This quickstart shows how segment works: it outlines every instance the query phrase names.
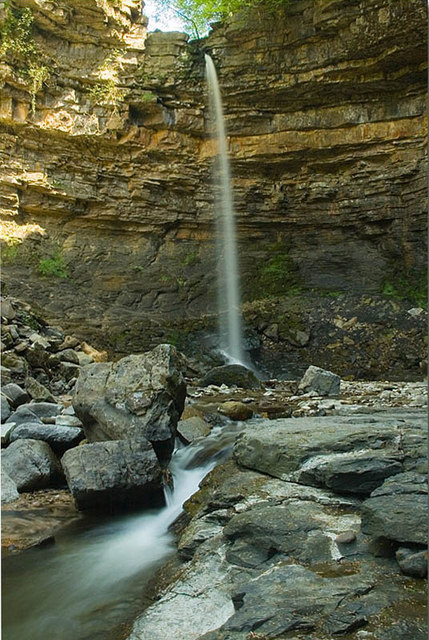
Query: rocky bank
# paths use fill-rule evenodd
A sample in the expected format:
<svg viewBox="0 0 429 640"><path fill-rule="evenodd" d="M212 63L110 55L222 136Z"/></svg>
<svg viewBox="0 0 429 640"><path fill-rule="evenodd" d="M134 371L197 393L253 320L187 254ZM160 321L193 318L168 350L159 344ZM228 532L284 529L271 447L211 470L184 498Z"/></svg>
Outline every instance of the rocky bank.
<svg viewBox="0 0 429 640"><path fill-rule="evenodd" d="M250 304L251 328L258 331L260 300L313 290L312 299L323 306L320 294L348 292L373 296L383 292L397 302L408 297L408 308L419 306L425 297L426 159L426 42L427 4L422 0L293 0L280 15L253 14L245 24L239 17L215 26L207 38L191 41L184 33L148 33L139 0L47 3L43 0L12 0L11 6L20 16L25 9L33 19L23 54L3 8L2 32L6 50L1 69L3 81L1 115L3 142L2 192L4 217L3 277L7 292L39 306L50 321L57 321L97 344L126 354L183 338L215 323L214 213L210 174L214 150L209 135L203 54L210 51L217 67L224 103L237 216L241 277L244 301ZM279 340L296 332L296 327L286 319ZM33 76L24 71L31 61Z"/></svg>
<svg viewBox="0 0 429 640"><path fill-rule="evenodd" d="M129 640L204 640L240 640L276 638L316 640L422 640L426 635L425 578L427 574L426 529L427 499L427 395L424 382L344 382L334 373L312 366L301 380L262 381L238 365L215 368L199 379L190 365L171 345L161 345L150 352L106 363L104 355L35 317L24 303L3 299L3 335L10 336L3 373L7 382L2 389L2 458L3 544L10 553L32 545L55 544L55 532L84 511L111 513L121 508L162 504L162 482L169 482L166 467L174 436L195 447L194 465L222 453L221 462L204 478L199 491L184 504L184 512L174 524L178 552L152 583L150 604L127 632ZM60 363L74 360L73 378L66 377Z"/></svg>

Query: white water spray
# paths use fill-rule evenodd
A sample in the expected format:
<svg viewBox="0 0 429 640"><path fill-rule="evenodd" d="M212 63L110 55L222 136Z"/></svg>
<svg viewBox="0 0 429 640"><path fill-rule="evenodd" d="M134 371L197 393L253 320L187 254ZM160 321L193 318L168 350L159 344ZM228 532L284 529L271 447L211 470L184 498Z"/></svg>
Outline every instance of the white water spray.
<svg viewBox="0 0 429 640"><path fill-rule="evenodd" d="M209 97L210 114L216 126L216 137L218 145L218 159L216 168L215 187L215 196L217 235L218 274L218 302L220 341L220 346L230 360L234 362L243 363L244 357L242 345L242 326L241 322L237 248L235 225L235 218L231 188L231 179L227 148L221 96L216 70L213 61L206 53L205 58Z"/></svg>

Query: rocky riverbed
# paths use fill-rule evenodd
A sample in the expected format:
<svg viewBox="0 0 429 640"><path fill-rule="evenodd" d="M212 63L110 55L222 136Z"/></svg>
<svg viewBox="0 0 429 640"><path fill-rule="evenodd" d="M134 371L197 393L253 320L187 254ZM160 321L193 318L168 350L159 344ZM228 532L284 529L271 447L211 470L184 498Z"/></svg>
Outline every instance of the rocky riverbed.
<svg viewBox="0 0 429 640"><path fill-rule="evenodd" d="M197 379L189 362L170 345L162 345L150 352L107 363L106 355L32 316L30 309L13 300L3 302L2 476L3 546L9 554L34 545L55 544L55 532L86 512L114 513L123 507L134 508L163 504L163 485L169 481L167 464L175 439L200 446L199 464L223 451L223 460L201 481L200 490L185 503L184 512L173 526L179 554L163 568L162 579L151 587L157 597L125 633L129 640L203 640L263 640L267 638L382 640L419 640L426 637L425 578L427 574L426 532L427 398L425 382L344 381L331 372L311 366L301 380L261 380L239 367L220 367Z"/></svg>

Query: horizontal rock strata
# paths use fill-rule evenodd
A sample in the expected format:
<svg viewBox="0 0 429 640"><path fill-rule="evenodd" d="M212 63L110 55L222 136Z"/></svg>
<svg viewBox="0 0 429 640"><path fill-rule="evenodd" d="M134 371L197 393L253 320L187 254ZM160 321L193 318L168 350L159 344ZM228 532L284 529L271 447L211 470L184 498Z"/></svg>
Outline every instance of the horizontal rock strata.
<svg viewBox="0 0 429 640"><path fill-rule="evenodd" d="M128 343L124 324L136 323L156 340L167 320L214 311L213 198L210 174L214 150L210 140L202 49L210 51L218 70L224 101L237 215L243 292L247 300L284 293L296 285L333 290L380 291L385 280L414 282L425 268L424 245L426 219L425 108L426 82L426 3L422 0L334 2L298 0L277 17L254 14L247 26L233 20L215 28L203 42L189 42L184 34L147 33L139 0L111 3L91 1L70 4L63 0L47 10L42 0L13 0L13 8L29 7L34 18L33 38L47 75L41 87L34 92L18 58L10 54L2 66L3 188L6 240L4 277L9 288L28 300L37 301L50 317L67 316L69 324L115 335L115 348ZM267 265L278 271L280 278L267 282Z"/></svg>

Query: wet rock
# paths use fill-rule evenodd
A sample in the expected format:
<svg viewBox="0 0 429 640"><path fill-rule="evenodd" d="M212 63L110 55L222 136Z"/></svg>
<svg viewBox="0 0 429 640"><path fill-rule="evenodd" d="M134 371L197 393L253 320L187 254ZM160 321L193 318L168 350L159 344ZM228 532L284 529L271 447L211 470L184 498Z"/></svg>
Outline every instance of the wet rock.
<svg viewBox="0 0 429 640"><path fill-rule="evenodd" d="M40 440L46 442L58 456L62 455L68 450L78 445L84 438L84 434L82 429L75 427L71 427L32 423L25 423L16 427L10 435L10 443L20 439L27 439Z"/></svg>
<svg viewBox="0 0 429 640"><path fill-rule="evenodd" d="M424 578L427 576L428 568L428 554L427 550L412 548L400 547L396 552L396 558L402 572L406 575L417 578Z"/></svg>
<svg viewBox="0 0 429 640"><path fill-rule="evenodd" d="M206 387L210 385L220 386L224 384L228 387L236 386L241 388L250 389L261 389L261 384L253 372L242 365L233 364L216 367L208 372L199 383L201 387Z"/></svg>
<svg viewBox="0 0 429 640"><path fill-rule="evenodd" d="M193 416L184 420L180 420L177 425L177 431L180 437L188 444L192 443L195 439L207 436L210 432L210 428L206 422L201 418L197 416Z"/></svg>
<svg viewBox="0 0 429 640"><path fill-rule="evenodd" d="M425 545L427 541L427 529L426 525L427 511L427 484L424 476L412 473L403 473L395 476L385 481L382 486L374 491L368 499L362 503L362 532L376 538L384 538L402 543L412 543Z"/></svg>
<svg viewBox="0 0 429 640"><path fill-rule="evenodd" d="M153 507L163 505L164 499L161 469L155 454L149 442L143 440L139 441L127 440L125 441L113 441L83 445L67 451L61 460L69 487L78 508L82 510L95 509L106 510L135 506Z"/></svg>
<svg viewBox="0 0 429 640"><path fill-rule="evenodd" d="M1 503L4 504L12 502L18 499L19 495L18 490L16 484L8 474L2 466L1 473Z"/></svg>
<svg viewBox="0 0 429 640"><path fill-rule="evenodd" d="M239 421L242 420L247 420L253 416L253 410L247 405L242 402L236 401L227 401L218 407L219 413L228 417L233 420Z"/></svg>
<svg viewBox="0 0 429 640"><path fill-rule="evenodd" d="M128 356L115 363L95 363L83 368L76 385L73 401L73 405L77 415L82 421L87 439L92 442L97 441L145 436L156 447L165 447L166 451L161 452L168 458L171 454L174 444L177 422L183 410L186 392L186 387L182 373L184 366L184 359L173 346L164 344L145 354Z"/></svg>
<svg viewBox="0 0 429 640"><path fill-rule="evenodd" d="M19 492L26 491L31 491L54 485L59 482L62 476L61 466L57 458L47 443L38 440L24 439L12 443L2 453L2 466L16 484Z"/></svg>
<svg viewBox="0 0 429 640"><path fill-rule="evenodd" d="M32 377L28 376L25 381L26 390L34 401L41 402L45 401L50 402L55 402L55 399L51 392L42 384Z"/></svg>
<svg viewBox="0 0 429 640"><path fill-rule="evenodd" d="M335 396L339 395L340 389L341 378L337 375L329 371L311 365L306 371L298 386L298 391L305 393L312 391L323 396Z"/></svg>
<svg viewBox="0 0 429 640"><path fill-rule="evenodd" d="M1 392L0 399L1 405L0 409L1 411L1 423L5 422L10 415L11 413L10 405L7 396L2 393Z"/></svg>
<svg viewBox="0 0 429 640"><path fill-rule="evenodd" d="M8 397L13 408L15 408L30 401L30 397L25 389L18 385L14 383L10 383L2 386L2 393Z"/></svg>

